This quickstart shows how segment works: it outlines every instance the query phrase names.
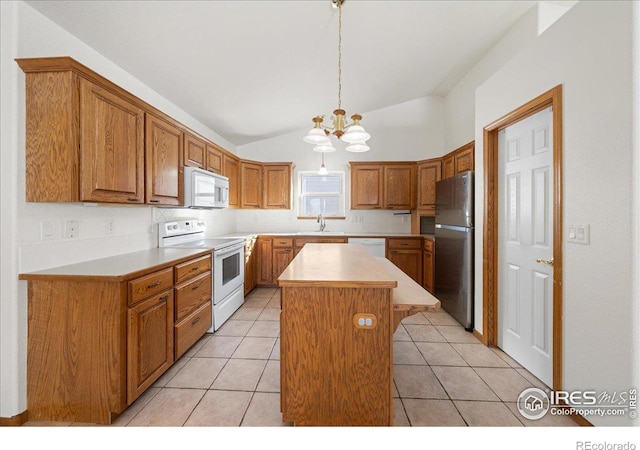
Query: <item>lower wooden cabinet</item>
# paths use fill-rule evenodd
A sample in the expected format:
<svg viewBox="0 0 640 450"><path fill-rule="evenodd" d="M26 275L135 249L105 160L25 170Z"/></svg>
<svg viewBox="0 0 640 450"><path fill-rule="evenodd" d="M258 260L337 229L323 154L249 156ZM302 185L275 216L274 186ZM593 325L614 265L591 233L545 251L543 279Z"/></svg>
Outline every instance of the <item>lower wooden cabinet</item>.
<svg viewBox="0 0 640 450"><path fill-rule="evenodd" d="M258 253L257 276L257 285L273 285L274 282L273 277L273 265L272 238L260 236L257 241Z"/></svg>
<svg viewBox="0 0 640 450"><path fill-rule="evenodd" d="M245 260L245 268L244 291L245 296L255 288L257 284L258 272L258 257L257 238L253 236L246 239L244 252Z"/></svg>
<svg viewBox="0 0 640 450"><path fill-rule="evenodd" d="M386 257L399 268L419 284L422 285L423 275L423 261L422 238L390 238L386 240Z"/></svg>
<svg viewBox="0 0 640 450"><path fill-rule="evenodd" d="M434 249L434 244L433 240L424 238L423 257L423 282L422 284L425 289L432 293L434 292L434 268L435 270L434 261L435 256Z"/></svg>
<svg viewBox="0 0 640 450"><path fill-rule="evenodd" d="M291 262L294 257L294 250L292 246L288 248L273 248L273 278L275 284L278 278Z"/></svg>

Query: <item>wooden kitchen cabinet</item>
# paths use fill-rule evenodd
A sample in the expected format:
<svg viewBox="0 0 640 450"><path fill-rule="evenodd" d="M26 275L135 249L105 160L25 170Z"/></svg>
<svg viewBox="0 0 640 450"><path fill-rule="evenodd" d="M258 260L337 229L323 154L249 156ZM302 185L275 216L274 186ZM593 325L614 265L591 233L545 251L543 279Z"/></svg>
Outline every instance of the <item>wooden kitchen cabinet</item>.
<svg viewBox="0 0 640 450"><path fill-rule="evenodd" d="M294 251L293 247L285 248L279 248L273 247L273 282L276 283L278 278L291 262L294 257Z"/></svg>
<svg viewBox="0 0 640 450"><path fill-rule="evenodd" d="M245 296L255 288L257 284L258 270L258 262L257 239L254 235L245 240L244 257L245 255L245 268L244 291Z"/></svg>
<svg viewBox="0 0 640 450"><path fill-rule="evenodd" d="M422 285L423 277L423 249L422 238L388 238L386 241L386 257L406 274L419 284Z"/></svg>
<svg viewBox="0 0 640 450"><path fill-rule="evenodd" d="M179 206L184 204L183 163L183 134L181 130L167 122L147 113L146 118L146 137L145 141L146 153L145 163L146 179L145 202L152 205Z"/></svg>
<svg viewBox="0 0 640 450"><path fill-rule="evenodd" d="M273 259L272 238L260 236L257 240L258 257L257 272L257 285L273 285L274 281L273 276Z"/></svg>
<svg viewBox="0 0 640 450"><path fill-rule="evenodd" d="M262 207L265 209L291 209L291 191L292 163L263 163L263 183L262 187L263 193L263 198Z"/></svg>
<svg viewBox="0 0 640 450"><path fill-rule="evenodd" d="M224 153L223 156L223 168L222 175L225 176L229 179L229 208L240 208L240 160L234 156Z"/></svg>
<svg viewBox="0 0 640 450"><path fill-rule="evenodd" d="M446 179L451 177L455 175L455 154L448 154L443 157L442 162L442 179Z"/></svg>
<svg viewBox="0 0 640 450"><path fill-rule="evenodd" d="M455 155L455 173L456 175L469 170L474 171L474 157L475 141L472 141L456 150Z"/></svg>
<svg viewBox="0 0 640 450"><path fill-rule="evenodd" d="M425 289L432 293L434 292L434 272L435 268L434 261L435 254L434 253L434 241L425 237L423 245L423 280L422 284Z"/></svg>
<svg viewBox="0 0 640 450"><path fill-rule="evenodd" d="M415 163L411 162L406 163L386 162L350 162L351 174L351 209L415 209L416 186Z"/></svg>
<svg viewBox="0 0 640 450"><path fill-rule="evenodd" d="M256 162L241 160L240 163L240 177L241 193L240 208L261 208L262 204L262 165Z"/></svg>
<svg viewBox="0 0 640 450"><path fill-rule="evenodd" d="M184 133L184 165L199 168L205 168L206 148L206 143L203 141L188 133Z"/></svg>
<svg viewBox="0 0 640 450"><path fill-rule="evenodd" d="M381 209L383 205L383 166L380 164L364 164L351 162L349 164L351 168L351 209Z"/></svg>
<svg viewBox="0 0 640 450"><path fill-rule="evenodd" d="M436 182L441 179L441 167L442 165L440 159L432 159L418 162L417 167L418 190L417 191L417 204L416 206L418 210L424 210L435 211L436 196L435 194Z"/></svg>
<svg viewBox="0 0 640 450"><path fill-rule="evenodd" d="M218 147L214 145L208 144L206 146L206 163L205 168L209 171L218 174L222 174L223 160L223 151Z"/></svg>
<svg viewBox="0 0 640 450"><path fill-rule="evenodd" d="M415 209L416 197L416 167L415 163L399 163L395 164L384 164L384 170L383 197L384 201L383 205L384 209L407 210Z"/></svg>

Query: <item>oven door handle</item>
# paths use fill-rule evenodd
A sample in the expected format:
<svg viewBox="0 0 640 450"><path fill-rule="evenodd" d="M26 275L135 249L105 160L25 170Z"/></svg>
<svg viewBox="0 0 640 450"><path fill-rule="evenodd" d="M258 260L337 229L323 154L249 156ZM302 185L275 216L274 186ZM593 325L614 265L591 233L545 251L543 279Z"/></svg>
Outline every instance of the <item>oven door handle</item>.
<svg viewBox="0 0 640 450"><path fill-rule="evenodd" d="M214 251L214 256L217 257L226 255L232 253L236 252L244 247L244 244L238 244L240 245L235 245L231 248L222 250Z"/></svg>

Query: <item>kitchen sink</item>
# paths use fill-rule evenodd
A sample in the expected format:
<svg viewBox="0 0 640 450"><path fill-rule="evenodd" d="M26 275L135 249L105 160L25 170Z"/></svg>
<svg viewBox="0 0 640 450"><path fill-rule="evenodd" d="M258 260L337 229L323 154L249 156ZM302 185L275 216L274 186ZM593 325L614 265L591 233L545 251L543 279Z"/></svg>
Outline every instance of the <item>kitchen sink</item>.
<svg viewBox="0 0 640 450"><path fill-rule="evenodd" d="M303 232L298 232L295 234L300 235L343 235L346 233L342 231L301 231Z"/></svg>

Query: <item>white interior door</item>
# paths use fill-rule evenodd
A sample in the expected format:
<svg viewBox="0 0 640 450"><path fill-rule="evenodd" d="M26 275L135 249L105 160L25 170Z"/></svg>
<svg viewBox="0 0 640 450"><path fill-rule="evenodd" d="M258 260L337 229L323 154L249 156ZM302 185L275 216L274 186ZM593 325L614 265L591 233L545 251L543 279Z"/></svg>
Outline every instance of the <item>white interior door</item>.
<svg viewBox="0 0 640 450"><path fill-rule="evenodd" d="M552 109L549 107L499 132L498 165L499 187L499 235L498 264L499 276L498 299L498 346L546 384L552 387L553 359L553 265L553 144Z"/></svg>

